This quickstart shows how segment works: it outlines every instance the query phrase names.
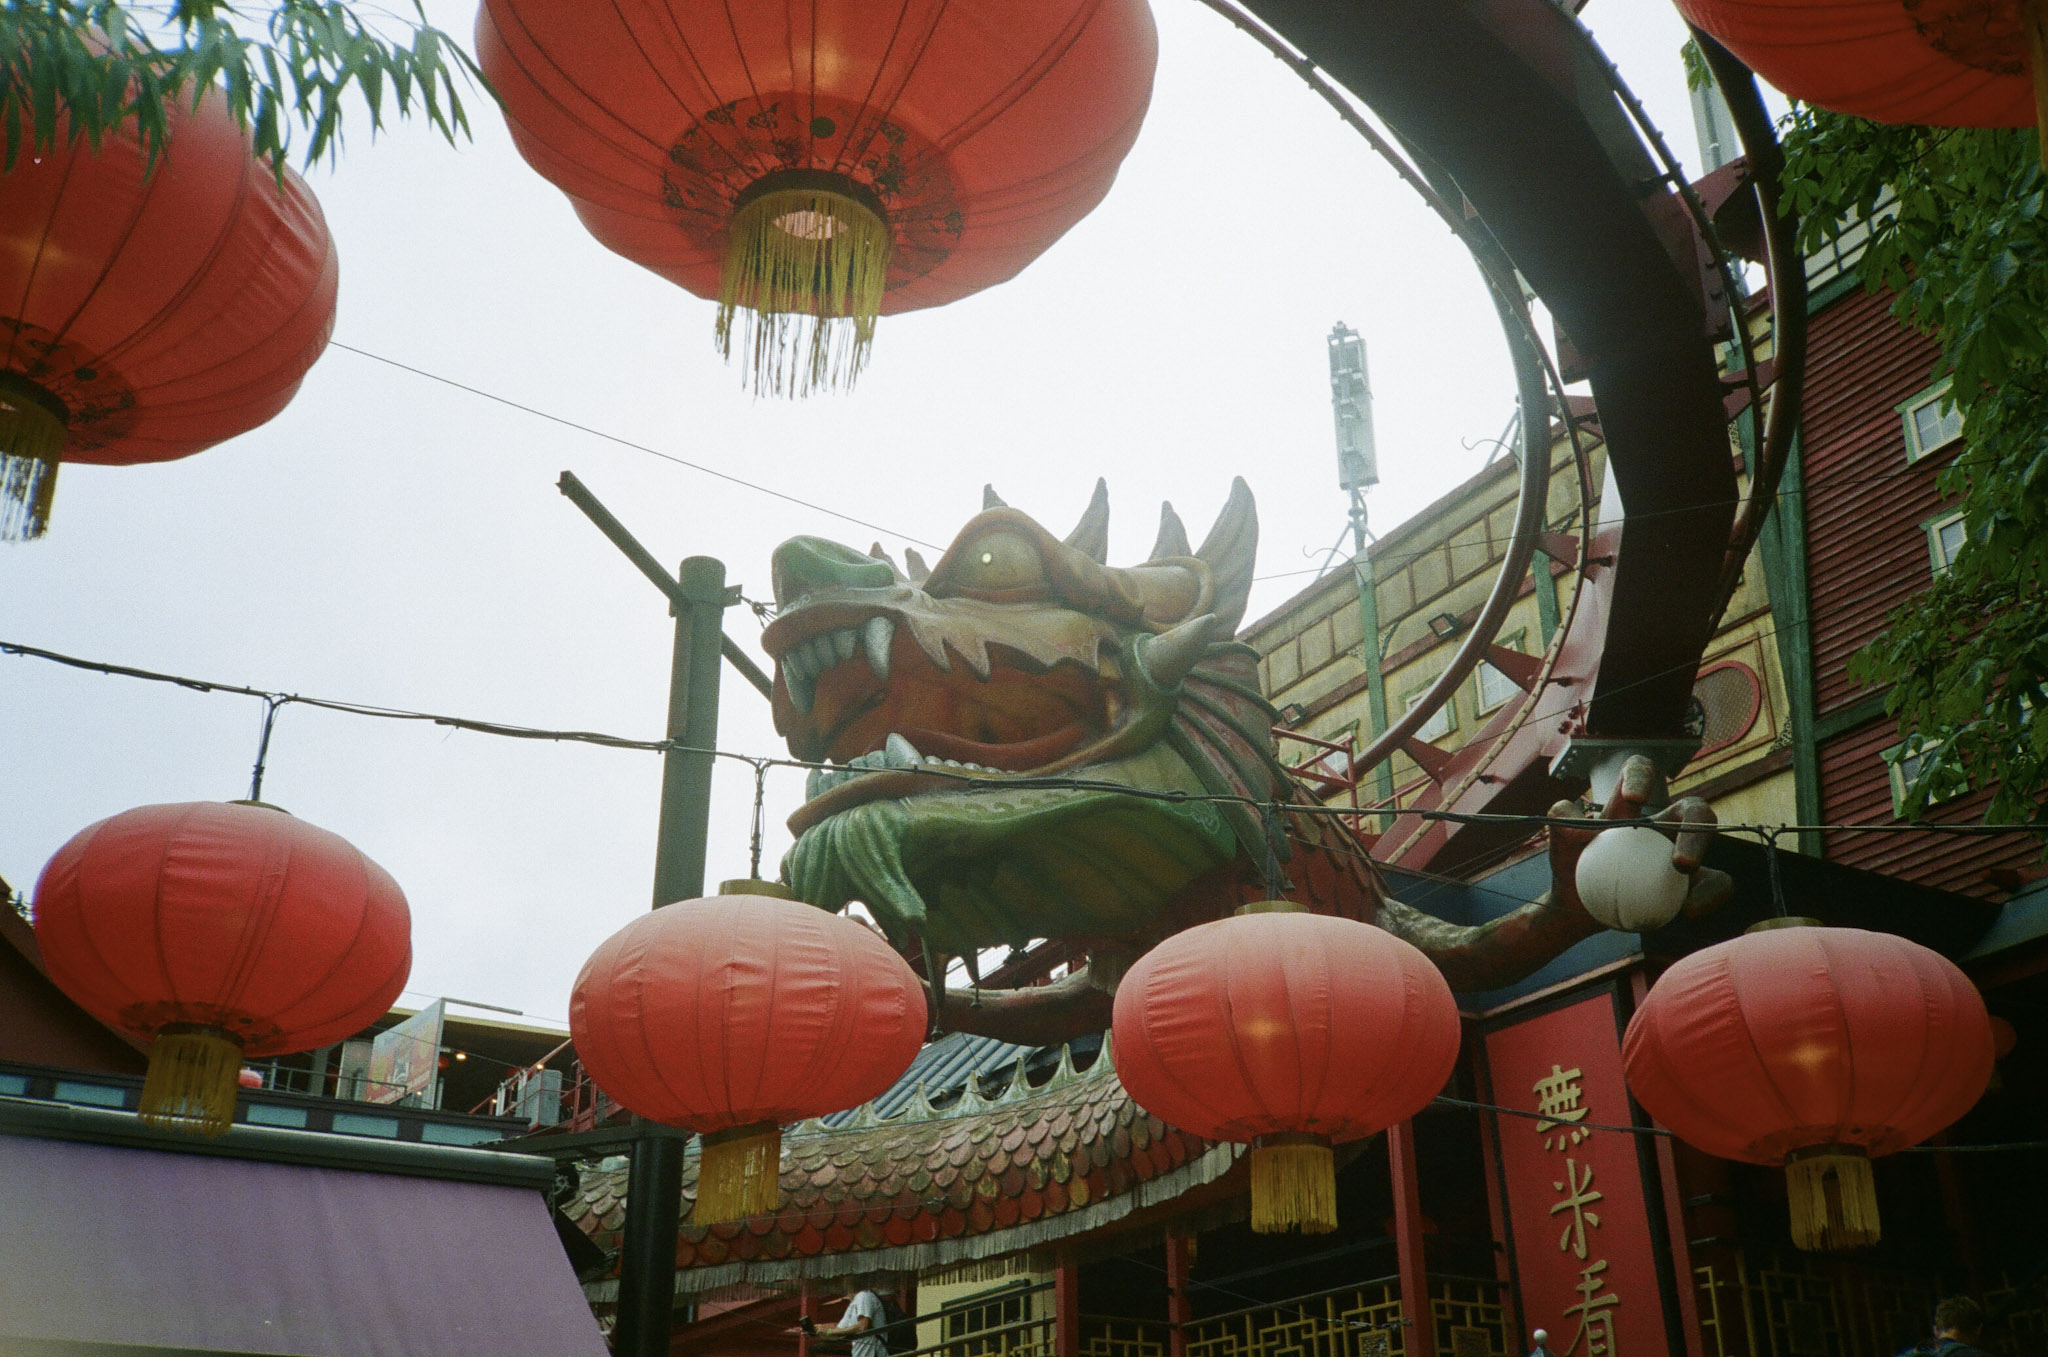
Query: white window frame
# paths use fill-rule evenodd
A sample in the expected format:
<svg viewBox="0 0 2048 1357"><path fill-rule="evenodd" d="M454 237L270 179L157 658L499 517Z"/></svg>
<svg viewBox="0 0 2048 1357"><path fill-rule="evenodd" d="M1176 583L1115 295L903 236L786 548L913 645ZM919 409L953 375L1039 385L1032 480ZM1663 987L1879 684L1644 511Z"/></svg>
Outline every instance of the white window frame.
<svg viewBox="0 0 2048 1357"><path fill-rule="evenodd" d="M1474 718L1487 715L1522 695L1523 690L1513 679L1482 658L1474 671ZM1494 644L1504 649L1522 653L1526 637L1526 628L1508 636L1497 637ZM1487 689L1490 674L1505 688L1497 698L1489 701Z"/></svg>
<svg viewBox="0 0 2048 1357"><path fill-rule="evenodd" d="M1894 407L1902 422L1908 464L1912 463L1945 449L1963 437L1962 417L1950 397L1950 379L1944 379ZM1945 406L1954 416L1954 429L1932 445L1923 444L1915 416L1930 405Z"/></svg>
<svg viewBox="0 0 2048 1357"><path fill-rule="evenodd" d="M1943 530L1963 523L1966 514L1961 510L1956 510L1928 520L1922 525L1927 538L1931 572L1937 577L1948 573L1956 556L1968 545L1966 533L1953 551L1949 550L1943 539Z"/></svg>
<svg viewBox="0 0 2048 1357"><path fill-rule="evenodd" d="M1917 775L1923 742L1916 738L1884 750L1881 755L1887 766L1894 818L1903 817L1907 793ZM1968 778L1957 778L1952 785L1931 793L1927 804L1932 807L1962 796L1970 790Z"/></svg>
<svg viewBox="0 0 2048 1357"><path fill-rule="evenodd" d="M1458 724L1456 696L1454 692L1431 718L1415 732L1413 738L1429 741L1434 741L1457 730ZM1404 694L1402 710L1403 716L1413 708L1434 682L1433 678Z"/></svg>
<svg viewBox="0 0 2048 1357"><path fill-rule="evenodd" d="M1345 749L1320 751L1308 765L1333 778L1348 779L1353 775L1352 761L1357 745L1358 722L1354 720L1338 729L1318 734L1317 738L1345 744Z"/></svg>

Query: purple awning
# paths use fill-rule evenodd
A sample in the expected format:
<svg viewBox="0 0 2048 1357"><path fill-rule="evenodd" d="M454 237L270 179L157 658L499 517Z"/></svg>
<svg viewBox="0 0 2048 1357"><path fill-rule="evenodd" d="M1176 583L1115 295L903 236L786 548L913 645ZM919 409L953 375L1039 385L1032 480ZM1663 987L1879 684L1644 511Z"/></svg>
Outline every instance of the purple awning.
<svg viewBox="0 0 2048 1357"><path fill-rule="evenodd" d="M385 1357L604 1357L606 1349L537 1191L526 1188L15 1136L0 1136L0 1352L14 1339L282 1354L375 1354Z"/></svg>

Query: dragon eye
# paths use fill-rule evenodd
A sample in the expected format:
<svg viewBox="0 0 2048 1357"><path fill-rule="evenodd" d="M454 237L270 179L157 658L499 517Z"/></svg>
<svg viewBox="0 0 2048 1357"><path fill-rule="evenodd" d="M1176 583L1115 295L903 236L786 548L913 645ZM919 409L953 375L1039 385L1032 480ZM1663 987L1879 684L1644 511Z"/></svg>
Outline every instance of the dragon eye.
<svg viewBox="0 0 2048 1357"><path fill-rule="evenodd" d="M955 587L978 592L1004 592L1035 587L1047 582L1045 567L1036 545L1020 533L999 530L982 537L960 556L951 574Z"/></svg>

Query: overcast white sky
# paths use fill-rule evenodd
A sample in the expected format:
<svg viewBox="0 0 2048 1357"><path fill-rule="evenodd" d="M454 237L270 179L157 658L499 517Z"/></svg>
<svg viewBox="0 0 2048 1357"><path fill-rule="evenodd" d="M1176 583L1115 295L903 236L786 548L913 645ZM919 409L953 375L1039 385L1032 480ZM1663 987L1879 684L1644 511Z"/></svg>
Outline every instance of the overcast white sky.
<svg viewBox="0 0 2048 1357"><path fill-rule="evenodd" d="M946 308L883 321L870 368L855 394L791 404L751 400L710 350L712 307L605 251L582 232L563 197L518 160L494 108L478 101L475 142L453 151L417 127L351 140L337 169L312 175L343 260L337 340L882 525L866 530L332 347L290 407L268 426L194 458L154 468L66 468L47 539L0 549L0 638L86 657L263 688L538 726L661 737L672 630L664 601L554 487L571 468L666 562L715 554L752 598L767 598L769 552L789 535L943 544L979 506L984 481L1063 535L1101 474L1111 483L1113 562L1141 559L1169 497L1199 541L1237 474L1258 496L1263 535L1253 617L1285 601L1345 527L1335 481L1323 338L1342 319L1368 339L1384 482L1371 498L1375 525L1391 527L1479 468L1513 407L1504 349L1473 269L1446 230L1294 76L1194 0L1152 0L1162 36L1157 87L1145 129L1106 202L1014 282ZM480 999L560 1020L575 971L597 942L648 906L660 768L654 754L516 741L297 708L280 716L264 797L350 839L394 874L412 903L416 958L408 997ZM262 706L0 655L0 875L25 893L58 845L88 823L140 803L246 796ZM1673 9L1655 0L1596 0L1586 15L1681 155L1697 165ZM710 843L710 879L745 874L751 771L721 763ZM782 754L763 701L728 669L719 744L745 753ZM802 774L771 775L766 873L779 861ZM466 38L474 11L457 0L427 6L434 21ZM750 644L758 624L736 609L727 630Z"/></svg>

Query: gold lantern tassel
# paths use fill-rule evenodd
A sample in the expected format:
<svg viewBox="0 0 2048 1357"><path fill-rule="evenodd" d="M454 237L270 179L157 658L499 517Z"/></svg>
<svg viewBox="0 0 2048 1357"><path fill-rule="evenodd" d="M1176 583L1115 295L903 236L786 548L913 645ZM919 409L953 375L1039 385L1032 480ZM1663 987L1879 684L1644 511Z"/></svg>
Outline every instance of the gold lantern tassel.
<svg viewBox="0 0 2048 1357"><path fill-rule="evenodd" d="M1792 1239L1801 1250L1841 1250L1872 1246L1880 1240L1880 1225L1871 1162L1860 1147L1831 1145L1796 1152L1786 1163Z"/></svg>
<svg viewBox="0 0 2048 1357"><path fill-rule="evenodd" d="M1333 1150L1328 1139L1320 1135L1289 1133L1258 1136L1250 1151L1251 1202L1251 1229L1263 1234L1297 1230L1308 1235L1334 1232L1337 1225L1336 1190Z"/></svg>
<svg viewBox="0 0 2048 1357"><path fill-rule="evenodd" d="M14 372L0 372L0 540L15 541L31 540L42 536L48 524L69 416L63 404L34 383Z"/></svg>
<svg viewBox="0 0 2048 1357"><path fill-rule="evenodd" d="M736 312L744 312L741 340L744 384L756 392L801 397L821 388L849 389L865 365L887 281L893 238L878 201L845 175L790 170L759 181L740 196L731 221L721 283L715 342L722 356L732 359Z"/></svg>
<svg viewBox="0 0 2048 1357"><path fill-rule="evenodd" d="M238 1077L244 1060L243 1043L221 1028L180 1024L161 1028L152 1044L138 1112L142 1121L158 1128L208 1136L222 1135L233 1124L238 1088Z"/></svg>
<svg viewBox="0 0 2048 1357"><path fill-rule="evenodd" d="M723 1223L771 1213L779 1208L780 1127L772 1123L756 1123L704 1135L692 1221L699 1225Z"/></svg>

